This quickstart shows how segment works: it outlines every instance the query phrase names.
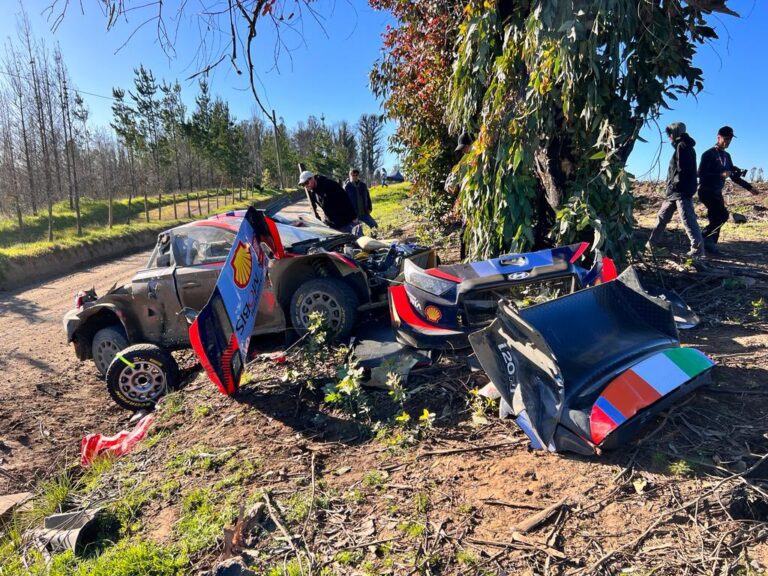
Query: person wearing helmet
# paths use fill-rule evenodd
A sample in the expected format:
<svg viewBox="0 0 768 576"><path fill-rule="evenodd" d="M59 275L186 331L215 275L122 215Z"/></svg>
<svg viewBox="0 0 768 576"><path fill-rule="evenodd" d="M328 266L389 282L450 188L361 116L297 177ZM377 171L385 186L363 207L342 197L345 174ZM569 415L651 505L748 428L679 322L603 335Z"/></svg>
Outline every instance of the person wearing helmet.
<svg viewBox="0 0 768 576"><path fill-rule="evenodd" d="M721 227L728 220L729 214L722 194L726 179L730 178L733 182L751 192L756 193L750 183L742 179L743 171L733 166L730 154L726 150L735 136L733 129L729 126L723 126L718 132L715 146L703 153L700 161L698 172L699 179L698 194L701 201L707 208L708 225L704 228L703 233L707 252L716 255L721 255L718 244Z"/></svg>
<svg viewBox="0 0 768 576"><path fill-rule="evenodd" d="M693 198L696 191L697 182L696 175L696 161L695 142L687 133L685 124L681 122L676 122L669 125L666 129L667 135L674 149L673 155L670 161L667 179L665 199L657 216L657 222L650 236L648 243L651 247L657 245L667 225L676 211L679 213L685 231L690 241L690 249L687 254L692 257L705 257L705 251L703 239L694 209Z"/></svg>
<svg viewBox="0 0 768 576"><path fill-rule="evenodd" d="M322 221L327 225L339 231L352 233L358 224L357 216L347 194L342 186L337 182L324 176L306 170L301 172L298 185L304 187L306 194L316 218ZM318 207L322 209L323 217L318 213Z"/></svg>

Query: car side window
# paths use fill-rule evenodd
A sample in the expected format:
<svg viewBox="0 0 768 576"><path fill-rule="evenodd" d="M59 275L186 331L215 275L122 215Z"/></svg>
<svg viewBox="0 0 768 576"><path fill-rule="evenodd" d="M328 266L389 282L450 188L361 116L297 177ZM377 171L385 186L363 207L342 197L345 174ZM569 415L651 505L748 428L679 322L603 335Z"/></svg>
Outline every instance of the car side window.
<svg viewBox="0 0 768 576"><path fill-rule="evenodd" d="M176 230L172 241L174 258L178 266L195 266L213 263L223 262L227 257L234 241L235 235L232 231L212 226L188 226Z"/></svg>
<svg viewBox="0 0 768 576"><path fill-rule="evenodd" d="M157 268L163 268L171 265L171 247L170 236L166 233L164 233L159 236L155 249L152 254L147 267L148 269Z"/></svg>

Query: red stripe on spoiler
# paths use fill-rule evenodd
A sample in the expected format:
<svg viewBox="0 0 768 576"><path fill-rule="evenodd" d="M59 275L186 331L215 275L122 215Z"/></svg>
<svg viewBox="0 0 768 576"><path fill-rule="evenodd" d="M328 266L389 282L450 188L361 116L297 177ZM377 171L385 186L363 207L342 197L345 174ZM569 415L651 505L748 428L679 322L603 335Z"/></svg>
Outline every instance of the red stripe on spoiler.
<svg viewBox="0 0 768 576"><path fill-rule="evenodd" d="M432 268L424 271L428 274L434 277L458 283L462 282L461 278L457 277L442 270L438 268Z"/></svg>

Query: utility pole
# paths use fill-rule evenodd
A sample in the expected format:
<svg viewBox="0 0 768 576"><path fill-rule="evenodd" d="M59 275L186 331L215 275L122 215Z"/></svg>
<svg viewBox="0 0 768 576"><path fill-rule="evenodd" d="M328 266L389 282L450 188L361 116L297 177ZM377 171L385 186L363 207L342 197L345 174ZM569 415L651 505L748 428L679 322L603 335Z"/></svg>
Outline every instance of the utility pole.
<svg viewBox="0 0 768 576"><path fill-rule="evenodd" d="M281 157L279 144L278 137L278 126L276 120L276 114L273 108L272 112L273 132L274 136L278 169L278 175L280 183L280 188L285 189L284 179L283 178Z"/></svg>

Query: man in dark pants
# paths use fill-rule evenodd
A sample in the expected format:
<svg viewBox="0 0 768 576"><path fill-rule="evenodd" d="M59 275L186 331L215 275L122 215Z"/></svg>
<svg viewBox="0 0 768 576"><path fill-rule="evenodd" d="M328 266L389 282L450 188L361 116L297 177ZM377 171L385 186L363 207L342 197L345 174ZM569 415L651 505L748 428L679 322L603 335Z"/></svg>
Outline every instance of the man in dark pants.
<svg viewBox="0 0 768 576"><path fill-rule="evenodd" d="M693 197L696 191L696 164L695 141L687 134L685 125L681 122L671 123L665 130L675 150L669 164L667 181L666 196L657 217L657 223L648 241L649 245L653 246L657 244L667 225L676 211L678 212L691 245L688 255L694 257L705 257L702 234L697 221L693 203Z"/></svg>
<svg viewBox="0 0 768 576"><path fill-rule="evenodd" d="M302 171L299 180L299 185L303 186L315 216L329 226L339 231L352 233L358 223L356 214L347 194L339 183L324 176L308 171ZM318 213L318 206L322 209L323 219Z"/></svg>
<svg viewBox="0 0 768 576"><path fill-rule="evenodd" d="M708 225L704 228L703 233L707 252L716 255L722 254L718 247L719 236L722 225L728 220L729 214L725 204L722 192L726 179L730 178L735 183L751 192L755 193L751 184L741 178L738 168L734 167L730 155L726 150L734 137L733 129L729 126L724 126L718 131L716 145L702 154L701 160L698 171L699 181L698 194L701 201L707 208Z"/></svg>
<svg viewBox="0 0 768 576"><path fill-rule="evenodd" d="M349 179L344 188L348 196L357 215L358 220L366 224L371 228L376 228L378 225L371 215L372 209L372 203L369 190L367 184L359 178L359 170L354 168L349 171Z"/></svg>

